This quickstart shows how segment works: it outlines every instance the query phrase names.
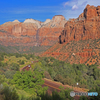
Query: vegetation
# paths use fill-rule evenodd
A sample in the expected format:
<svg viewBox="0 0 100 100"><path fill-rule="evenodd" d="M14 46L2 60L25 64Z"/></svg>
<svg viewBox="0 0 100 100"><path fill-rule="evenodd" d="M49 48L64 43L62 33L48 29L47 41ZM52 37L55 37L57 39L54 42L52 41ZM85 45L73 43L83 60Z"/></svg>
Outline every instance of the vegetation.
<svg viewBox="0 0 100 100"><path fill-rule="evenodd" d="M20 71L16 72L16 73L13 77L12 81L11 79L12 86L14 84L16 88L24 90L27 92L31 93L35 95L39 95L43 93L41 92L43 92L48 88L42 88L42 86L41 85L45 82L41 79L44 77L43 72L38 72L36 69L34 72L30 71L18 72Z"/></svg>
<svg viewBox="0 0 100 100"><path fill-rule="evenodd" d="M98 94L98 96L94 96L90 97L90 100L99 100L100 98L100 87L96 86L96 87L93 88L93 86L91 90L88 91L91 92L97 92ZM99 83L99 85L100 85L100 84Z"/></svg>
<svg viewBox="0 0 100 100"><path fill-rule="evenodd" d="M44 70L48 71L52 79L56 81L60 82L64 84L68 84L71 85L76 86L77 81L79 83L79 87L91 89L91 87L94 87L99 85L100 83L100 69L97 68L97 65L87 65L87 66L83 64L73 64L73 65L66 63L62 61L59 61L51 57L44 57L46 58L42 58L40 62L41 62L41 67L45 69ZM45 77L47 77L46 75Z"/></svg>
<svg viewBox="0 0 100 100"><path fill-rule="evenodd" d="M52 46L31 46L33 47L25 46L8 46L0 45L0 52L4 53L2 52L11 53L16 53L16 52L21 54L25 53L29 54L30 53L39 53L44 51L51 47Z"/></svg>
<svg viewBox="0 0 100 100"><path fill-rule="evenodd" d="M74 100L70 95L70 91L72 90L68 89L65 89L67 90L62 89L60 92L54 91L53 90L52 95L47 94L49 93L43 94L41 96L41 100L66 100L67 97L67 100Z"/></svg>
<svg viewBox="0 0 100 100"><path fill-rule="evenodd" d="M55 91L52 92L52 95L47 94L46 89L47 91L47 87L42 88L42 84L45 82L41 79L45 77L62 83L74 86L76 86L77 81L79 83L79 87L91 89L88 91L97 92L100 94L100 87L99 89L100 83L100 69L96 68L99 66L95 65L87 65L87 66L83 64L70 64L56 59L51 57L41 57L43 58L37 57L33 54L27 54L29 55L23 54L11 54L1 53L0 56L0 98L4 98L0 100L66 100L66 97L68 100L72 100L74 99L69 96L71 90L68 89L64 90L63 89L59 92ZM28 65L29 64L31 64L31 70L27 71L23 71L21 72L19 71L20 67ZM99 100L100 96L99 94L97 97L90 97L90 100ZM83 97L80 97L80 100L86 100L89 98L81 96ZM39 62L31 63L31 61L37 61ZM7 93L9 95L9 99L7 96ZM19 63L23 61L25 62L23 63ZM93 87L95 88L92 88Z"/></svg>
<svg viewBox="0 0 100 100"><path fill-rule="evenodd" d="M2 95L3 93L3 96L4 100L18 100L19 98L19 97L15 89L13 88L11 88L7 86L5 87L4 88L1 93Z"/></svg>

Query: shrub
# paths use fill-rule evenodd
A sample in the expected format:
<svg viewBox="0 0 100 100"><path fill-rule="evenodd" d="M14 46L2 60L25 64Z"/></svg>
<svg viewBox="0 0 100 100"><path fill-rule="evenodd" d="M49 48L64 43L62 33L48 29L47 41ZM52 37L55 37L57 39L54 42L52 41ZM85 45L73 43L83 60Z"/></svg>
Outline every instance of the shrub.
<svg viewBox="0 0 100 100"><path fill-rule="evenodd" d="M8 79L13 79L13 75L17 72L15 71L6 71L5 73L5 77Z"/></svg>
<svg viewBox="0 0 100 100"><path fill-rule="evenodd" d="M7 86L6 87L5 86L2 92L2 93L4 96L4 100L18 100L19 98L19 97L15 89Z"/></svg>
<svg viewBox="0 0 100 100"><path fill-rule="evenodd" d="M44 82L45 81L41 79L44 77L43 72L40 72L35 70L34 72L30 71L18 72L20 71L16 72L16 73L11 81L12 84L15 84L16 88L25 90L25 91L30 93L31 94L35 93L35 94L39 95L46 90L44 89L46 88L42 88L41 86Z"/></svg>
<svg viewBox="0 0 100 100"><path fill-rule="evenodd" d="M47 71L44 72L45 78L53 80L52 79L50 75Z"/></svg>
<svg viewBox="0 0 100 100"><path fill-rule="evenodd" d="M13 63L9 66L11 66L11 70L19 71L19 64L15 63Z"/></svg>
<svg viewBox="0 0 100 100"><path fill-rule="evenodd" d="M5 80L5 76L4 75L0 75L0 84L4 82Z"/></svg>
<svg viewBox="0 0 100 100"><path fill-rule="evenodd" d="M17 62L22 65L25 63L23 59L22 61L20 60Z"/></svg>
<svg viewBox="0 0 100 100"><path fill-rule="evenodd" d="M89 100L86 96L82 96L78 99L81 100Z"/></svg>

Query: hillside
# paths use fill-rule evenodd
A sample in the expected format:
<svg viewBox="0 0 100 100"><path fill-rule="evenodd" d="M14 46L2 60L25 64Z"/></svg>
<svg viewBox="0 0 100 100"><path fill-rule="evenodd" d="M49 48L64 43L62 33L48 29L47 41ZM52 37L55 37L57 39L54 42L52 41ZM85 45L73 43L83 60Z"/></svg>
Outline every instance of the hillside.
<svg viewBox="0 0 100 100"><path fill-rule="evenodd" d="M38 100L43 100L49 95L45 94L47 90L48 89L48 92L52 91L52 95L54 93L53 90L55 89L62 90L57 93L56 91L56 98L63 98L65 99L58 99L61 100L66 100L66 98L69 98L69 100L73 100L75 98L70 97L70 90L71 92L74 88L74 91L86 91L90 90L93 91L97 91L98 93L99 94L99 88L96 88L96 90L92 89L94 87L98 87L100 83L100 69L96 68L99 66L95 65L89 65L87 66L83 64L69 64L65 62L61 61L58 60L51 57L43 57L41 58L32 54L27 54L29 55L23 54L12 54L0 53L0 97L2 100L6 100L3 98L4 95L8 97L11 98L13 98L12 100L26 100L21 98L30 98L28 99L27 100L36 100L34 99L30 99L31 96L32 98L36 97L43 98ZM11 94L8 96L8 93L10 93L10 88L15 88L15 89L18 94L19 99L14 99L15 96L16 94L12 97ZM31 70L25 71L21 71L22 68L25 68L26 65L30 65L30 69ZM67 89L61 89L61 88L60 84L61 85ZM78 88L76 85L77 81L79 83ZM44 79L45 81L45 83L44 83L43 78L47 78L48 79ZM59 100L57 99L49 99L52 100ZM60 82L61 83L53 82L56 81ZM63 95L63 97L62 97L62 93L67 95ZM100 95L99 95L96 97L99 98L100 96ZM48 81L45 80L50 79L49 81ZM46 86L48 86L48 88L47 87L43 87ZM3 91L2 93L2 89L4 89ZM43 97L42 95L44 95L44 98ZM68 89L69 87L71 89ZM29 69L29 66L27 66L28 67ZM53 80L52 82L50 81ZM20 68L20 72L19 70ZM66 88L67 86L68 88ZM57 95L58 93L58 97ZM9 100L8 98L7 100ZM95 99L97 100L99 99ZM53 88L50 88L51 87ZM43 93L44 91L44 94Z"/></svg>
<svg viewBox="0 0 100 100"><path fill-rule="evenodd" d="M58 43L57 43L41 55L39 56L51 56L57 58L57 59L65 61L69 63L73 63L80 64L78 63L91 64L100 64L100 6L96 7L88 5L87 5L83 12L78 18L69 20L65 25L64 29L59 37L59 39Z"/></svg>
<svg viewBox="0 0 100 100"><path fill-rule="evenodd" d="M72 41L66 44L66 43L61 44L57 43L52 47L42 54L40 55L41 57L45 56L49 57L50 56L60 60L65 61L72 64L73 63L80 64L78 63L83 64L81 63L88 64L98 64L99 66L100 62L100 44L99 46L100 42L100 39L96 39L94 40L90 39L88 40Z"/></svg>
<svg viewBox="0 0 100 100"><path fill-rule="evenodd" d="M40 54L52 46L8 46L0 45L0 52L13 53L28 53L26 54L34 53L36 56L36 54Z"/></svg>

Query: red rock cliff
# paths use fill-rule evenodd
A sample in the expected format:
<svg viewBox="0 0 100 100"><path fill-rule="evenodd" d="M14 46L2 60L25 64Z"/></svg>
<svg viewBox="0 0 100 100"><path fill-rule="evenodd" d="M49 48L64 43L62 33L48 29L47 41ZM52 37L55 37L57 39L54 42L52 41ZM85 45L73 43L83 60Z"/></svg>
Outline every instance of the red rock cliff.
<svg viewBox="0 0 100 100"><path fill-rule="evenodd" d="M67 22L65 18L61 15L57 15L52 18L52 20L48 19L44 22L42 22L32 19L27 19L22 23L21 23L17 20L16 20L12 22L7 22L1 25L0 26L0 44L8 46L8 45L15 46L17 45L18 46L22 45L27 46L25 45L30 46L35 46L44 45L49 46L47 45L52 46L58 39L60 34L64 27L64 24Z"/></svg>
<svg viewBox="0 0 100 100"><path fill-rule="evenodd" d="M100 6L95 7L93 6L87 5L82 14L81 13L77 19L72 19L67 21L65 25L64 29L59 37L59 43L57 43L54 45L52 47L42 54L39 56L45 56L49 57L50 56L60 60L65 61L72 64L73 63L80 64L78 63L91 64L96 64L100 65Z"/></svg>
<svg viewBox="0 0 100 100"><path fill-rule="evenodd" d="M59 42L61 43L68 42L74 40L76 41L83 40L93 39L100 38L100 6L95 7L93 6L87 5L85 9L84 8L84 12L80 15L79 16L77 19L72 19L68 21L67 22L65 25L65 27L60 36L59 37Z"/></svg>

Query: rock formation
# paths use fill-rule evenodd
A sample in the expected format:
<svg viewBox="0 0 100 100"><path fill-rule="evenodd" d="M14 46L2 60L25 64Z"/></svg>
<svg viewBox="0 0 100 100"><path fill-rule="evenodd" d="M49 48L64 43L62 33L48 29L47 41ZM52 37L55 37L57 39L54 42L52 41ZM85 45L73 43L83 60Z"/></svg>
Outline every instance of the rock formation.
<svg viewBox="0 0 100 100"><path fill-rule="evenodd" d="M49 18L48 20L47 18L45 22L41 22L37 20L31 19L27 19L22 23L17 20L15 20L12 22L7 22L1 25L0 26L0 44L8 46L8 45L13 46L18 46L22 45L27 46L25 45L32 46L37 46L42 45L49 46L47 45L52 46L56 41L57 43L60 34L64 27L64 25L67 21L66 20L63 16L59 15L58 16L54 16L51 21Z"/></svg>
<svg viewBox="0 0 100 100"><path fill-rule="evenodd" d="M41 27L40 23L42 22L32 19L27 19L22 23L32 23L36 24L39 29Z"/></svg>
<svg viewBox="0 0 100 100"><path fill-rule="evenodd" d="M59 42L61 43L68 42L73 40L77 41L82 40L95 39L100 38L100 6L95 7L93 6L87 5L85 9L84 8L84 12L80 15L79 16L77 19L72 19L68 21L65 25L65 27L60 36L59 37Z"/></svg>
<svg viewBox="0 0 100 100"><path fill-rule="evenodd" d="M61 33L59 37L58 43L57 43L45 52L39 56L47 56L55 57L57 59L68 62L69 63L73 63L80 64L78 63L91 64L96 64L100 65L100 6L95 7L93 6L87 5L82 14L80 14L78 18L74 19L71 19L66 22L64 29Z"/></svg>
<svg viewBox="0 0 100 100"><path fill-rule="evenodd" d="M13 23L21 23L17 20L14 20Z"/></svg>

